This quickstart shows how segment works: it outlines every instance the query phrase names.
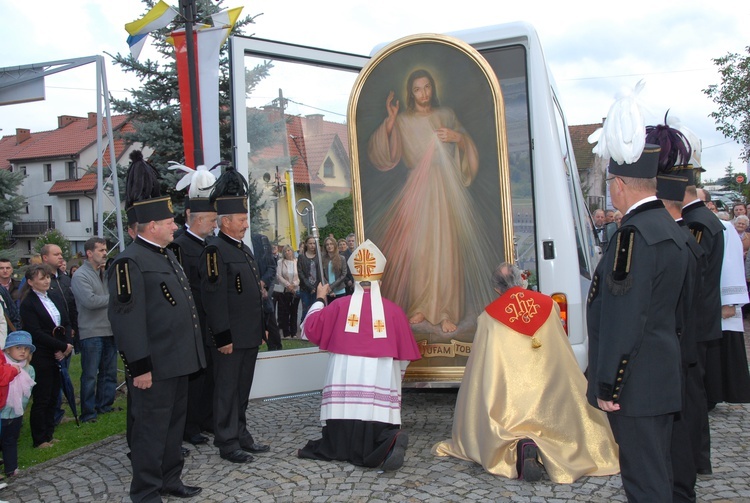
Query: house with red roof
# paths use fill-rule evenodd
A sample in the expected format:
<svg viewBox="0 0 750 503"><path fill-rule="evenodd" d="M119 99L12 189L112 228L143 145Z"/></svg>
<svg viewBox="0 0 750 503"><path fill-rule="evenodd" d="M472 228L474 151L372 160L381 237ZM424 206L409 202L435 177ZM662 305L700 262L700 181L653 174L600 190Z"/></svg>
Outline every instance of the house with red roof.
<svg viewBox="0 0 750 503"><path fill-rule="evenodd" d="M351 194L351 182L348 131L346 124L324 120L323 114L311 114L304 117L286 114L282 116L277 107L266 107L262 110L250 109L249 114L264 114L270 123L283 122L279 132L270 145L254 150L251 137L248 161L249 177L258 181L262 191L261 201L267 202L264 216L271 225L272 231L267 233L270 240L284 244L291 244L291 238L288 196L284 182L285 171L292 169L296 199L307 198L315 202L318 227L327 225L326 215L335 202Z"/></svg>
<svg viewBox="0 0 750 503"><path fill-rule="evenodd" d="M611 202L606 192L606 172L609 159L602 158L592 152L593 145L588 142L588 138L593 132L602 127L602 123L596 124L570 125L569 131L582 189L588 206L590 210L611 208Z"/></svg>
<svg viewBox="0 0 750 503"><path fill-rule="evenodd" d="M25 211L17 222L12 222L11 239L21 258L29 258L32 254L37 237L50 229L58 229L70 240L73 253L83 253L84 242L97 234L98 224L97 220L98 188L96 169L97 163L97 113L89 113L87 117L58 116L58 128L48 131L32 132L28 129L16 128L16 134L0 137L0 169L23 173L25 177L21 191L27 202ZM112 116L112 127L114 132L116 161L122 163L136 146L126 144L117 133L130 131L134 128L124 115ZM101 201L105 214L115 208L113 197L105 194ZM110 166L109 152L106 135L102 135L103 165Z"/></svg>

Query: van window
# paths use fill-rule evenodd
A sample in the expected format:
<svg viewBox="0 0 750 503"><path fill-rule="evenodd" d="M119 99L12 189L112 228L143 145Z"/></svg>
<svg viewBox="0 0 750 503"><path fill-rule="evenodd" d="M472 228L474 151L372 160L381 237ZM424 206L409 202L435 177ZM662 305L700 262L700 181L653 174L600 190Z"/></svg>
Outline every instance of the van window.
<svg viewBox="0 0 750 503"><path fill-rule="evenodd" d="M556 124L560 146L560 150L563 154L568 193L571 201L578 254L580 276L591 279L591 268L593 248L590 244L594 233L583 214L588 212L584 203L579 199L580 189L577 170L572 161L572 151L568 131L561 108L554 91L550 89L553 98ZM586 241L588 234L592 234L588 241Z"/></svg>
<svg viewBox="0 0 750 503"><path fill-rule="evenodd" d="M505 108L513 216L515 256L520 267L531 272L529 283L532 287L538 286L535 219L535 207L533 197L533 182L531 160L531 133L530 135L526 49L522 46L511 46L502 48L488 49L480 51L495 72L502 90Z"/></svg>

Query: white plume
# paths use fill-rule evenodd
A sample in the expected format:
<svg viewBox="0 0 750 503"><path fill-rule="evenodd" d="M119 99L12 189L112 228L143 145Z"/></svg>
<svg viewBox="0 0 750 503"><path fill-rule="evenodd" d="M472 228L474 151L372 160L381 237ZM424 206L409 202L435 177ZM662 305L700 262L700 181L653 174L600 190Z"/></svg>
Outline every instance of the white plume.
<svg viewBox="0 0 750 503"><path fill-rule="evenodd" d="M192 176L192 178L188 194L190 198L194 198L199 197L208 198L216 181L216 178L214 174L210 172L206 166L200 165Z"/></svg>
<svg viewBox="0 0 750 503"><path fill-rule="evenodd" d="M198 165L197 170L170 160L168 170L180 170L187 173L176 183L175 189L179 191L189 186L188 197L208 197L211 189L216 180L215 175L209 171L207 167L203 165Z"/></svg>
<svg viewBox="0 0 750 503"><path fill-rule="evenodd" d="M602 128L598 129L588 137L589 143L599 142L591 151L602 157L609 157L619 164L632 163L639 159L645 146L645 119L643 109L644 107L638 96L646 83L641 79L633 89L625 88L618 93L614 103L610 108Z"/></svg>

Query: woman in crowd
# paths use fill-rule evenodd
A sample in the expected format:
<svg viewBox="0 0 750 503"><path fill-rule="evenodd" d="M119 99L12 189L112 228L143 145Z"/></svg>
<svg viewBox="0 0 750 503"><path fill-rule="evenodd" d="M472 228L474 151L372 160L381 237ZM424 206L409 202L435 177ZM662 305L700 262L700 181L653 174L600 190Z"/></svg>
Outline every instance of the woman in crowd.
<svg viewBox="0 0 750 503"><path fill-rule="evenodd" d="M303 309L302 314L302 320L304 320L308 310L315 300L317 286L321 279L321 274L317 254L317 248L315 238L309 236L304 243L304 251L300 251L298 259L298 273L300 284L300 295Z"/></svg>
<svg viewBox="0 0 750 503"><path fill-rule="evenodd" d="M736 203L732 208L732 216L736 218L737 217L743 215L747 215L747 206L743 203Z"/></svg>
<svg viewBox="0 0 750 503"><path fill-rule="evenodd" d="M619 229L623 216L621 212L618 210L614 212L614 221Z"/></svg>
<svg viewBox="0 0 750 503"><path fill-rule="evenodd" d="M743 248L743 252L745 258L750 248L750 233L747 232L748 227L750 224L750 218L743 214L742 214L735 217L733 221L734 226L738 233L742 242Z"/></svg>
<svg viewBox="0 0 750 503"><path fill-rule="evenodd" d="M345 295L345 287L347 272L347 266L344 257L339 253L337 242L334 237L327 237L324 242L325 252L323 255L323 269L329 284L330 290L328 297L329 303L336 298Z"/></svg>
<svg viewBox="0 0 750 503"><path fill-rule="evenodd" d="M298 272L298 261L294 256L294 252L290 245L285 245L282 251L282 255L278 262L276 270L277 284L283 286L283 292L274 293L277 299L278 311L278 323L279 329L283 331L284 337L295 337L297 332L297 317L299 301L298 291L300 284Z"/></svg>
<svg viewBox="0 0 750 503"><path fill-rule="evenodd" d="M30 427L34 447L47 448L57 441L53 436L55 426L54 419L58 396L61 386L61 376L59 362L72 353L73 347L68 341L70 330L70 324L64 302L57 292L49 292L52 271L46 264L30 265L25 274L26 282L22 295L20 313L24 330L31 334L33 344L36 348L33 365L36 372L36 383L32 392L33 399L30 414Z"/></svg>
<svg viewBox="0 0 750 503"><path fill-rule="evenodd" d="M345 255L345 254L348 249L348 247L345 239L343 238L342 238L338 240L338 250L341 255Z"/></svg>

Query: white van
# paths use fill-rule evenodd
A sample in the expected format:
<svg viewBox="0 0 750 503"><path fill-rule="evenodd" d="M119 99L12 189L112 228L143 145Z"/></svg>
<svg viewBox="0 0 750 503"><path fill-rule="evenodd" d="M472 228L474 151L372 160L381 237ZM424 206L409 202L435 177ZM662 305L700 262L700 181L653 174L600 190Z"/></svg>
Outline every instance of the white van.
<svg viewBox="0 0 750 503"><path fill-rule="evenodd" d="M536 32L528 23L512 23L446 34L469 43L484 57L496 74L503 93L510 176L515 257L520 267L531 272L531 284L560 303L566 328L581 370L587 366L587 336L585 318L585 301L591 277L601 253L595 243L591 220L583 197L565 117ZM347 101L358 71L368 62L368 57L260 39L233 37L231 43L231 68L233 79L233 128L237 168L258 181L277 164L283 172L292 165L297 197L310 197L316 204L320 228L329 224L324 217L336 202L350 195L351 176L347 171L349 139L345 138ZM291 350L260 354L257 372L268 372L268 378L256 379L255 383L281 383L267 388L256 385L252 395L258 397L321 389L326 360L315 350ZM283 241L291 232L288 199L293 196L277 187L269 192L271 230L268 237ZM269 147L265 138L259 148L252 132L257 126L259 113L281 128L276 146ZM247 94L247 69L264 68L269 74ZM286 383L288 373L311 376Z"/></svg>

